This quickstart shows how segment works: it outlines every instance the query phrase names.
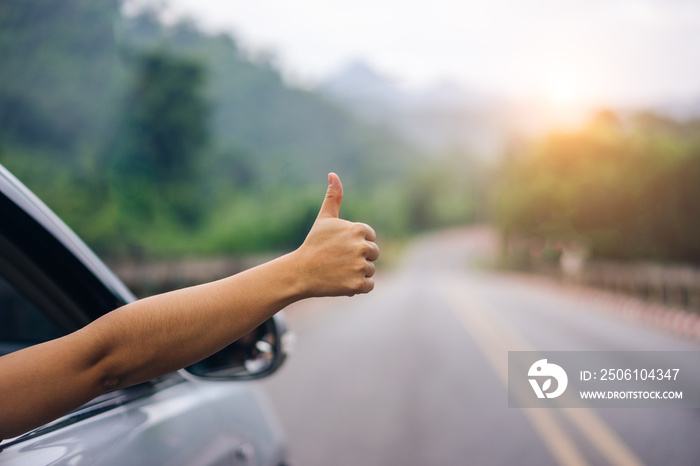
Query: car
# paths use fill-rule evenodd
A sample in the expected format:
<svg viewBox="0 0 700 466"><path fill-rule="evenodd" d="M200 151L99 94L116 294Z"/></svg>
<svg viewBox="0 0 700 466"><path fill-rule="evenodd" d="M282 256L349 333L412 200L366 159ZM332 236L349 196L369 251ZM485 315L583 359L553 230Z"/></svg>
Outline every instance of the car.
<svg viewBox="0 0 700 466"><path fill-rule="evenodd" d="M0 462L3 466L56 464L75 465L285 465L286 452L284 436L274 411L259 387L247 381L267 376L277 370L285 359L287 336L283 315L278 314L224 350L190 367L135 386L108 392L66 415L16 438L0 442ZM5 354L73 332L104 314L134 300L134 295L82 241L47 207L0 164L0 344L0 355Z"/></svg>

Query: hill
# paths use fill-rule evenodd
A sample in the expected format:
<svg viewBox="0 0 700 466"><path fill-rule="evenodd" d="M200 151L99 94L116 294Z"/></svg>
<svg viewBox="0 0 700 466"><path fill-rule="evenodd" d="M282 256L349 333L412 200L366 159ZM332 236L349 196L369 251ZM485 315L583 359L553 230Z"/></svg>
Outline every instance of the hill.
<svg viewBox="0 0 700 466"><path fill-rule="evenodd" d="M0 51L5 58L0 74L0 162L12 170L100 252L108 254L154 255L180 253L235 252L296 247L303 238L322 199L326 174L333 170L341 175L348 192L383 196L386 202L373 206L351 194L344 204L346 215L377 224L388 232L402 232L406 196L395 188L415 164L416 152L394 135L359 120L318 93L289 86L268 60L250 55L232 36L207 34L186 21L166 27L152 11L123 18L116 2L94 4L84 0L69 0L48 6L37 0L13 0L0 5Z"/></svg>

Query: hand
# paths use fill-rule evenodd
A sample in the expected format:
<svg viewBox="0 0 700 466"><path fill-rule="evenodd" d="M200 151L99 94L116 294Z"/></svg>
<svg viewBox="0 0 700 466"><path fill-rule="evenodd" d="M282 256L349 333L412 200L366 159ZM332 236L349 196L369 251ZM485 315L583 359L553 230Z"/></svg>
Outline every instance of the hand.
<svg viewBox="0 0 700 466"><path fill-rule="evenodd" d="M334 172L328 176L329 184L325 198L317 218L302 246L294 253L297 257L303 285L303 295L308 297L331 296L352 296L359 293L369 293L374 287L373 276L375 272L373 261L379 257L379 249L375 242L376 234L370 226L362 223L354 223L338 218L343 195L343 189L339 178Z"/></svg>

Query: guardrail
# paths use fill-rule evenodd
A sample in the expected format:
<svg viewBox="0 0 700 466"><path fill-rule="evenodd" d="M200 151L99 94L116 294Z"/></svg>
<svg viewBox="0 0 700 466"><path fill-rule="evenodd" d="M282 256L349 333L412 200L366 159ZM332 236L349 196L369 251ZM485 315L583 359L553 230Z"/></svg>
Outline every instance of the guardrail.
<svg viewBox="0 0 700 466"><path fill-rule="evenodd" d="M274 256L247 256L243 257L228 257L192 258L177 260L157 260L112 262L108 264L114 272L131 290L138 297L142 297L215 280L229 276L260 264L272 258Z"/></svg>
<svg viewBox="0 0 700 466"><path fill-rule="evenodd" d="M596 262L592 261L581 263L578 267L570 268L555 265L547 266L540 265L535 267L536 271L554 276L568 283L595 287L636 296L654 302L658 302L700 313L700 269L687 266L667 266L651 264L627 264L607 262Z"/></svg>

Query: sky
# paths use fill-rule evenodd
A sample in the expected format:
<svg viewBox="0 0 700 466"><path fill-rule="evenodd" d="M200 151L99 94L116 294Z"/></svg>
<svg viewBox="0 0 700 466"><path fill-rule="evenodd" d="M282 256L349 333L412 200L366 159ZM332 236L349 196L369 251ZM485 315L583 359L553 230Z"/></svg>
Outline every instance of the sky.
<svg viewBox="0 0 700 466"><path fill-rule="evenodd" d="M350 61L363 60L404 87L415 88L442 81L450 81L476 91L517 99L541 98L564 105L646 105L700 98L700 1L694 0L424 0L358 0L340 2L336 0L167 0L166 13L171 19L185 15L207 30L229 32L249 49L272 51L284 74L294 82L312 84L339 70Z"/></svg>

